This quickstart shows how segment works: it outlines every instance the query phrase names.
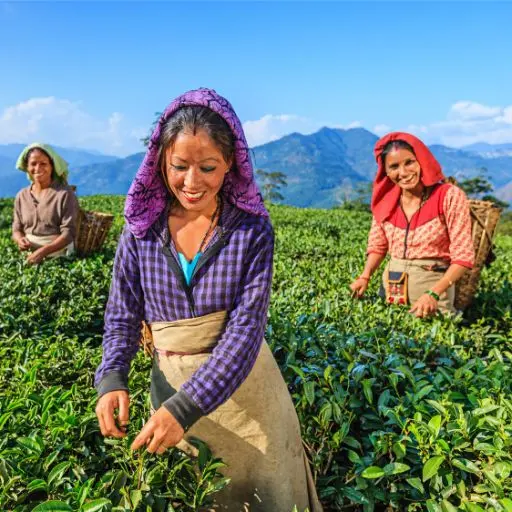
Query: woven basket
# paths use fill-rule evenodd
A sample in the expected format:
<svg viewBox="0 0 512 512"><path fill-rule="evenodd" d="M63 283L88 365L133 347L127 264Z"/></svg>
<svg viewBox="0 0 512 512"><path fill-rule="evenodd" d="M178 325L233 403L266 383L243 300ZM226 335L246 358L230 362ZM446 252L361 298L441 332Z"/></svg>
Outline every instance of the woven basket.
<svg viewBox="0 0 512 512"><path fill-rule="evenodd" d="M154 348L151 327L144 321L142 321L141 330L141 337L139 341L139 345L143 348L145 355L151 357L153 356Z"/></svg>
<svg viewBox="0 0 512 512"><path fill-rule="evenodd" d="M85 256L99 249L103 244L114 219L114 215L92 211L88 211L80 209L77 224L77 234L75 242L77 252L79 256Z"/></svg>
<svg viewBox="0 0 512 512"><path fill-rule="evenodd" d="M481 271L485 264L490 254L493 244L493 239L501 213L501 209L491 202L479 200L470 200L470 211L472 223L472 238L474 246L475 256L475 265L471 270L466 272L462 278L456 284L455 304L456 309L462 310L466 308L471 304L477 289Z"/></svg>

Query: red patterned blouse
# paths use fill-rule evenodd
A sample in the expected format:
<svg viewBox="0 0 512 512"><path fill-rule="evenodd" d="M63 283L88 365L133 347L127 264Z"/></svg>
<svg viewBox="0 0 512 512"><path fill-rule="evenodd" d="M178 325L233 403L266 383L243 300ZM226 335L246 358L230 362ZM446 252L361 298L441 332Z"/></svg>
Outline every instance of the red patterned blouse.
<svg viewBox="0 0 512 512"><path fill-rule="evenodd" d="M471 223L468 200L465 194L460 188L448 183L436 185L429 197L423 205L413 216L409 222L399 204L395 205L387 219L381 223L373 219L369 237L367 253L387 254L400 259L443 259L450 263L472 268L474 263L474 254L471 229Z"/></svg>

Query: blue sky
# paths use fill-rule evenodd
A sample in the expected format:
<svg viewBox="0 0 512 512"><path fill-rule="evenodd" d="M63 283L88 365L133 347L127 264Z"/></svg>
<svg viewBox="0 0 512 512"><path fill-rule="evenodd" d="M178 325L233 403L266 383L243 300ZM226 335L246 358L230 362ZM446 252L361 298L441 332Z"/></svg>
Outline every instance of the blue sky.
<svg viewBox="0 0 512 512"><path fill-rule="evenodd" d="M325 125L345 128L359 125L380 134L390 130L410 130L427 141L459 146L479 141L495 143L512 142L512 37L510 33L512 3L476 2L245 2L190 2L185 3L89 2L0 2L0 143L42 141L60 145L89 148L122 156L141 150L138 139L147 132L156 111L162 110L174 97L189 89L201 86L213 87L231 101L245 125L249 142L254 146L296 130L307 134Z"/></svg>

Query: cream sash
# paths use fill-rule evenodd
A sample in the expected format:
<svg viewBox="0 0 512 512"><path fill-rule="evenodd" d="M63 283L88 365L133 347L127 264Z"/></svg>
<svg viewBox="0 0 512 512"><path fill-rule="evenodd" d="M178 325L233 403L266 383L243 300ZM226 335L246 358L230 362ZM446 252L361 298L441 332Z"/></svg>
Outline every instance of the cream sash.
<svg viewBox="0 0 512 512"><path fill-rule="evenodd" d="M60 235L46 235L40 236L27 233L26 232L25 236L35 247L37 249L44 246L48 245L54 241ZM59 250L47 255L47 258L52 258L71 255L74 251L74 242L69 242L71 243Z"/></svg>
<svg viewBox="0 0 512 512"><path fill-rule="evenodd" d="M321 512L322 508L317 496L312 476L302 443L298 419L289 392L267 343L263 342L255 364L248 376L230 399L208 415L201 418L192 426L178 447L191 455L195 455L197 450L187 441L191 436L205 441L216 457L221 457L228 466L220 471L232 480L227 488L220 492L216 500L214 510L270 512L292 512L294 505L301 512L308 508L312 512ZM201 317L170 322L156 322L151 324L157 367L171 386L177 390L206 362L224 329L227 313L223 311ZM175 352L180 354L164 355L161 351Z"/></svg>

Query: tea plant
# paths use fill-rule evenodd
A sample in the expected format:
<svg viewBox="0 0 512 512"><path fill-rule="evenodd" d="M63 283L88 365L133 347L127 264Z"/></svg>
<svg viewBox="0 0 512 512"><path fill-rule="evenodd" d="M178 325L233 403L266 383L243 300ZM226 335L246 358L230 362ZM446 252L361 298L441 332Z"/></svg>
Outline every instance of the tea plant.
<svg viewBox="0 0 512 512"><path fill-rule="evenodd" d="M334 210L304 210L274 205L271 214L276 233L274 284L266 338L276 357L293 398L302 428L304 442L325 510L470 511L512 511L512 237L500 235L497 240L497 260L483 272L481 285L473 306L461 317L417 320L404 308L387 306L377 297L378 279L373 279L366 299L353 301L347 285L361 272L370 218L365 212ZM29 267L10 240L12 201L0 199L0 281L0 479L0 510L19 511L67 510L88 511L186 511L208 506L217 491L230 484L222 476L222 461L213 457L203 444L197 461L173 449L164 457L130 452L129 444L148 416L149 361L140 352L133 363L130 380L133 392L129 436L121 441L102 438L94 413L93 373L101 358L101 334L116 242L122 227L123 197L82 197L83 207L114 213L117 217L103 249L89 258L49 261L38 267Z"/></svg>

